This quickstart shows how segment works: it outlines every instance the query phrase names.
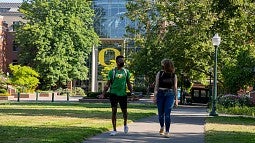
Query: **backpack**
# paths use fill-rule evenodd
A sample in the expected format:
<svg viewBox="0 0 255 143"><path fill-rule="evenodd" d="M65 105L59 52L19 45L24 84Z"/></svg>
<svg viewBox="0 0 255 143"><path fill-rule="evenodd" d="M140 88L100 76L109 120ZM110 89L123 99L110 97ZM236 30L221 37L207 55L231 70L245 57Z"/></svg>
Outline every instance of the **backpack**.
<svg viewBox="0 0 255 143"><path fill-rule="evenodd" d="M111 84L113 84L116 74L116 68L114 68L113 70L112 68L113 74L112 75ZM127 73L127 69L123 68L124 72L125 72L126 80L127 81L128 80Z"/></svg>

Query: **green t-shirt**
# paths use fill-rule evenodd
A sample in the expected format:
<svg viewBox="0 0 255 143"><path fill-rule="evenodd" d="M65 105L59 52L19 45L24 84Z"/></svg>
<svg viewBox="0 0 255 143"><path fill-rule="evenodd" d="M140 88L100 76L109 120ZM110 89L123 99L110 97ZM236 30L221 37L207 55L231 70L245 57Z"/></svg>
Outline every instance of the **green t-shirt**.
<svg viewBox="0 0 255 143"><path fill-rule="evenodd" d="M116 94L118 96L126 96L126 84L127 84L126 80L130 78L130 72L126 69L121 69L119 70L117 69L118 68L111 70L108 74L108 80L112 80L114 81L113 82L110 87L110 93ZM115 76L113 80L113 78L114 70L115 70ZM126 70L126 73L125 71Z"/></svg>

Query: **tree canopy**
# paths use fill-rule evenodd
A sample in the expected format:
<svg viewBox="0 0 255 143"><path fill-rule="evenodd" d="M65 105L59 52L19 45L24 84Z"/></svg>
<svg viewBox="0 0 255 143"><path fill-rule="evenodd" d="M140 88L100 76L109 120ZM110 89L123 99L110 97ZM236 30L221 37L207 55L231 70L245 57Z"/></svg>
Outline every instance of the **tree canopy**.
<svg viewBox="0 0 255 143"><path fill-rule="evenodd" d="M90 53L93 46L97 46L99 42L99 38L95 32L93 26L93 20L94 12L91 6L91 1L81 0L24 0L19 9L20 12L24 14L24 18L28 21L17 31L16 40L19 43L21 51L19 56L20 62L24 65L29 65L39 72L41 79L41 83L47 88L54 86L60 86L71 80L76 79L83 80L87 78L88 70L86 64L88 61L88 56Z"/></svg>
<svg viewBox="0 0 255 143"><path fill-rule="evenodd" d="M209 69L213 68L214 60L214 48L212 44L211 39L216 32L221 36L222 41L219 47L218 58L218 82L226 88L227 92L235 92L239 89L251 85L254 78L251 73L251 69L255 66L253 53L254 45L255 5L254 1L250 0L246 1L218 0L193 0L187 1L183 0L175 1L156 0L158 1L138 0L129 2L127 6L128 11L127 16L137 24L136 28L127 27L128 31L133 34L137 45L141 47L141 51L134 56L133 62L132 66L136 74L146 75L150 80L154 76L156 71L160 69L160 60L164 58L169 58L173 60L177 69L177 73L185 72L190 79L204 83L210 74ZM247 71L245 77L241 74ZM230 83L232 77L236 79ZM243 81L239 83L238 79ZM230 72L232 71L239 71L237 72ZM232 87L234 85L237 87Z"/></svg>

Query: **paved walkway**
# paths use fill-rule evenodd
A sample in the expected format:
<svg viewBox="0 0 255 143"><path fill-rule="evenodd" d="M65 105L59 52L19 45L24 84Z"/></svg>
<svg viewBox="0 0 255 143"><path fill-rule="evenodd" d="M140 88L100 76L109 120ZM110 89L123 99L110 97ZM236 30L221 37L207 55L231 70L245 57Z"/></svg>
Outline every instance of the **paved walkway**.
<svg viewBox="0 0 255 143"><path fill-rule="evenodd" d="M124 135L123 127L119 127L116 129L120 132L115 136L109 136L109 132L104 133L93 137L86 140L82 143L204 143L204 129L205 117L209 116L206 110L206 106L193 106L183 105L176 108L172 110L172 122L170 131L172 135L170 138L165 138L158 133L159 129L159 124L156 116L155 116L137 121L128 125L129 127L129 133Z"/></svg>

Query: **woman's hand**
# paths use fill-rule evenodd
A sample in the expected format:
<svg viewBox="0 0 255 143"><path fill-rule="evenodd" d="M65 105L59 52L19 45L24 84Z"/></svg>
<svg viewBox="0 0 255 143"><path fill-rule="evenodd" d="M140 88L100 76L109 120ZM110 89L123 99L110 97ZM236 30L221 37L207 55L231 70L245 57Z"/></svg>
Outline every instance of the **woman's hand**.
<svg viewBox="0 0 255 143"><path fill-rule="evenodd" d="M174 105L174 107L178 107L178 100L179 99L175 100Z"/></svg>

